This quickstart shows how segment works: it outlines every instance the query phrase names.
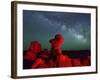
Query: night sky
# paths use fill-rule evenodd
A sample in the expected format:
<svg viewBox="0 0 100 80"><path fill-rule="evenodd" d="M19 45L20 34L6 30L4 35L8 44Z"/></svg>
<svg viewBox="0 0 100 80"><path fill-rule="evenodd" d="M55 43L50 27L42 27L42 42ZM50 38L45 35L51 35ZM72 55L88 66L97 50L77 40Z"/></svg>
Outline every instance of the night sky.
<svg viewBox="0 0 100 80"><path fill-rule="evenodd" d="M31 41L39 41L41 44L43 49L48 48L46 49L50 49L51 46L50 45L49 40L53 38L54 38L54 36L58 33L62 34L63 38L64 36L65 41L63 45L62 44L62 49L65 50L89 50L90 48L90 37L91 33L90 35L91 21L90 23L91 19L91 15L86 13L78 13L62 12L54 12L48 11L50 12L44 11L39 11L27 10L23 10L23 47L25 51L28 48Z"/></svg>

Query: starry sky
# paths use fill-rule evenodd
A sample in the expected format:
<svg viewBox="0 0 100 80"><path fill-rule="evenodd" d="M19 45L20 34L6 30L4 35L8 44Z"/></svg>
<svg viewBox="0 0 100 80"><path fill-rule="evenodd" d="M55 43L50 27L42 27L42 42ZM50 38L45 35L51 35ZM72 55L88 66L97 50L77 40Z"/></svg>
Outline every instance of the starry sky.
<svg viewBox="0 0 100 80"><path fill-rule="evenodd" d="M49 42L50 39L54 38L54 36L58 33L62 34L63 38L64 36L65 41L62 46L62 50L89 50L91 46L90 44L91 40L90 33L91 33L90 28L91 30L91 15L88 13L79 13L63 12L59 12L45 11L41 11L27 10L23 10L23 47L25 51L28 48L31 41L39 41L41 44L43 49L48 48L46 49L50 49L51 46Z"/></svg>

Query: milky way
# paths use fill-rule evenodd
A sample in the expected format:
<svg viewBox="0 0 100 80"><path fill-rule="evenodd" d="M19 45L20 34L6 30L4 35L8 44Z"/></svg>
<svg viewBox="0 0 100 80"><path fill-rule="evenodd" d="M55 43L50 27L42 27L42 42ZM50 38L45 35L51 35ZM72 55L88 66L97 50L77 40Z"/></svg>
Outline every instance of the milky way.
<svg viewBox="0 0 100 80"><path fill-rule="evenodd" d="M90 49L90 42L91 42L90 40L91 36L90 38L90 33L91 15L89 14L81 13L77 13L61 12L53 12L49 11L51 12L43 11L32 11L24 10L23 13L23 45L24 49L27 49L31 41L32 41L36 40L41 42L43 48L47 48L50 49L50 45L49 40L55 36L55 34L60 33L64 37L65 41L63 45L62 44L62 49L65 50L85 50Z"/></svg>

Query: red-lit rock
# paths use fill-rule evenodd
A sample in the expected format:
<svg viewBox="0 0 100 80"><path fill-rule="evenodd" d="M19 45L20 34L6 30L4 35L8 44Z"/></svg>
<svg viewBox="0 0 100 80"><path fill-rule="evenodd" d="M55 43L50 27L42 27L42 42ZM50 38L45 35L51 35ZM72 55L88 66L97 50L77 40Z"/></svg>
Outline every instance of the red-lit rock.
<svg viewBox="0 0 100 80"><path fill-rule="evenodd" d="M32 65L32 68L46 68L50 67L49 58L48 50L46 49L42 51L41 51L39 55L35 61Z"/></svg>
<svg viewBox="0 0 100 80"><path fill-rule="evenodd" d="M71 65L76 66L82 66L83 65L78 57L77 59L73 59L72 62L73 64Z"/></svg>
<svg viewBox="0 0 100 80"><path fill-rule="evenodd" d="M59 54L58 62L58 66L61 67L71 67L72 65L71 60L72 59L67 56L68 55L65 56L61 54L60 56Z"/></svg>
<svg viewBox="0 0 100 80"><path fill-rule="evenodd" d="M32 65L33 70L35 68L48 68L49 66L50 65L46 63L45 60L41 59L43 58L40 58L36 59L36 60Z"/></svg>
<svg viewBox="0 0 100 80"><path fill-rule="evenodd" d="M40 52L42 49L41 45L38 41L34 41L32 42L31 43L29 49L30 50L34 53L35 53L35 54Z"/></svg>
<svg viewBox="0 0 100 80"><path fill-rule="evenodd" d="M41 44L37 41L33 41L33 43L32 41L28 50L27 50L25 54L24 59L30 60L34 60L37 56L41 50L42 48L41 49Z"/></svg>
<svg viewBox="0 0 100 80"><path fill-rule="evenodd" d="M29 50L29 51L26 52L24 58L25 59L30 61L35 60L36 56L36 54L33 54L33 52Z"/></svg>
<svg viewBox="0 0 100 80"><path fill-rule="evenodd" d="M90 56L87 56L82 62L83 66L90 66L91 64L90 60Z"/></svg>
<svg viewBox="0 0 100 80"><path fill-rule="evenodd" d="M61 49L61 45L64 43L64 39L61 34L57 34L54 39L51 39L50 41L51 45L51 49L52 59L50 60L53 60L53 58L56 58L55 61L51 61L54 66L56 65L56 67L66 67L64 66L68 67L66 66L72 66L71 61L71 60L68 56L64 56ZM54 57L55 56L57 57Z"/></svg>

